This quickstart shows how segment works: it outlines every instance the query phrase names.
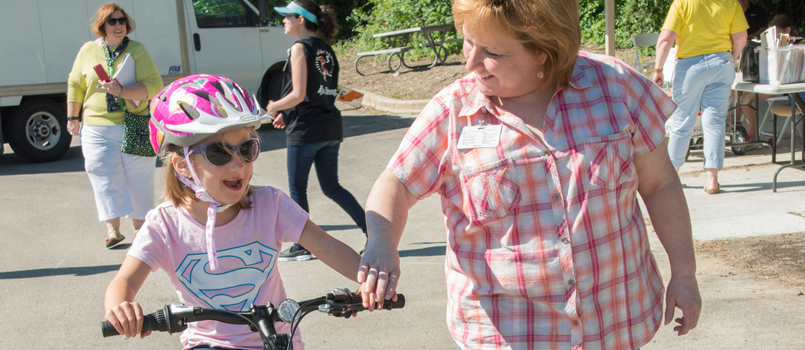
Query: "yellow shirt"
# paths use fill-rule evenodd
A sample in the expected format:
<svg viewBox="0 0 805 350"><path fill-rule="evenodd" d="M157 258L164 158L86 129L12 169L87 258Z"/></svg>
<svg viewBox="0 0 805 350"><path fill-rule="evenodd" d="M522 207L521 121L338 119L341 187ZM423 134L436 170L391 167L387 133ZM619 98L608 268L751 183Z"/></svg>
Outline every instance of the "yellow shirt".
<svg viewBox="0 0 805 350"><path fill-rule="evenodd" d="M678 34L676 41L677 45L676 58L683 58L719 52L728 51L732 49L731 35L745 30L749 27L741 7L736 0L674 0L662 29L674 31Z"/></svg>
<svg viewBox="0 0 805 350"><path fill-rule="evenodd" d="M93 68L96 64L101 64L108 73L108 68L102 46L95 41L90 41L83 45L76 58L68 79L67 102L77 102L82 104L83 121L84 125L102 126L123 125L125 118L125 111L107 112L106 93L99 86L98 77ZM120 67L127 52L131 55L134 61L137 81L145 84L148 94L148 100L140 102L137 108L133 108L132 104L126 101L126 111L136 115L147 115L149 111L149 102L164 86L162 79L156 66L150 55L142 44L130 39L128 46L113 63L116 72Z"/></svg>

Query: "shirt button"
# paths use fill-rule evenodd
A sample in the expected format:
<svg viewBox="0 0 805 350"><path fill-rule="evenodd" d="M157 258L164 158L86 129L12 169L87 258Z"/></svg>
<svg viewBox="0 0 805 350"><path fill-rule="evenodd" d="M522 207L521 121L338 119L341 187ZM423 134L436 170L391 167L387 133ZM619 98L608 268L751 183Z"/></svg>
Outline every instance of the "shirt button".
<svg viewBox="0 0 805 350"><path fill-rule="evenodd" d="M554 194L553 198L555 201L559 201L561 198L561 196L557 193L558 194Z"/></svg>
<svg viewBox="0 0 805 350"><path fill-rule="evenodd" d="M569 286L573 286L575 282L575 281L571 279L571 280L568 281L568 284Z"/></svg>
<svg viewBox="0 0 805 350"><path fill-rule="evenodd" d="M578 326L579 324L578 320L573 320L572 322L573 326Z"/></svg>
<svg viewBox="0 0 805 350"><path fill-rule="evenodd" d="M567 238L566 237L562 237L561 240L562 243L567 244L569 242Z"/></svg>
<svg viewBox="0 0 805 350"><path fill-rule="evenodd" d="M543 155L547 157L548 156L550 156L550 151L547 150L543 152Z"/></svg>

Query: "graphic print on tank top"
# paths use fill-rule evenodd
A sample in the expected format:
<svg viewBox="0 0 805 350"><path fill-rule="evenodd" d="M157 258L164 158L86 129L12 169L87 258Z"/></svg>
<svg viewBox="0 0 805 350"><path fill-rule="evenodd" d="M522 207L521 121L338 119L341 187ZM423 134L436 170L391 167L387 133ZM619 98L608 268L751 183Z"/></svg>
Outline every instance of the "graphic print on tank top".
<svg viewBox="0 0 805 350"><path fill-rule="evenodd" d="M208 267L207 252L187 255L175 271L178 279L189 291L212 308L225 309L232 311L245 311L255 300L260 290L265 284L276 262L277 251L258 242L254 242L246 245L217 251L220 267L214 272L209 272Z"/></svg>

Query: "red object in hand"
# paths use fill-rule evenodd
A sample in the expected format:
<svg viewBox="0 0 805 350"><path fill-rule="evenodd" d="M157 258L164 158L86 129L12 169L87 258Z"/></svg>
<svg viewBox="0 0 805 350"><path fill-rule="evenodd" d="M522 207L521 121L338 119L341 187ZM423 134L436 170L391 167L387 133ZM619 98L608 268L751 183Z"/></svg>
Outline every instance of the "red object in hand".
<svg viewBox="0 0 805 350"><path fill-rule="evenodd" d="M95 71L99 78L100 83L101 82L110 82L111 80L107 73L101 64L99 64L93 67Z"/></svg>

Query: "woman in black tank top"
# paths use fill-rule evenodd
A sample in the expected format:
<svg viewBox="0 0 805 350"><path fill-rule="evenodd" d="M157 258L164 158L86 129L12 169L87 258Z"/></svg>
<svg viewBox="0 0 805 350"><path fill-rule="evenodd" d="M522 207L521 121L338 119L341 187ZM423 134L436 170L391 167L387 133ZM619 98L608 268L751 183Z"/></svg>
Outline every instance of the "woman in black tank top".
<svg viewBox="0 0 805 350"><path fill-rule="evenodd" d="M294 0L285 7L275 7L276 11L285 15L284 24L285 34L299 37L290 49L288 62L284 69L284 81L283 98L276 101L269 101L265 109L275 118L273 124L277 129L286 129L287 143L287 160L290 196L300 207L309 212L307 197L308 176L311 167L315 162L317 176L323 192L349 214L361 230L366 234L366 223L364 210L352 194L338 183L338 153L343 134L340 111L334 105L337 93L339 66L335 53L330 46L338 27L331 7L318 5L311 0ZM312 254L298 244L280 253L279 261L298 261L312 259Z"/></svg>

